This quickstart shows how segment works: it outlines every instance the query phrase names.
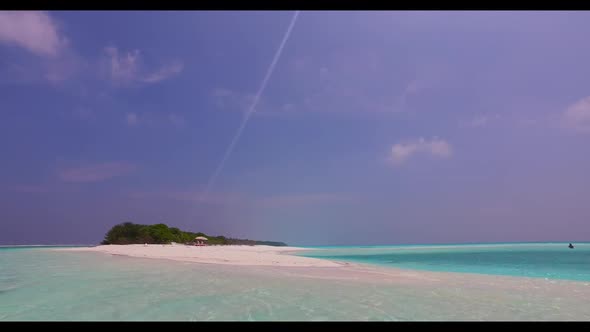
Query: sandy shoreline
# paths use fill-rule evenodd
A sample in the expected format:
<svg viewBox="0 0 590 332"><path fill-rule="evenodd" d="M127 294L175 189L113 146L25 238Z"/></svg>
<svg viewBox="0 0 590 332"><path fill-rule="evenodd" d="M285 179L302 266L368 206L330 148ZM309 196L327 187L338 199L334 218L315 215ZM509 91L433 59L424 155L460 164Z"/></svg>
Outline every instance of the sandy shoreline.
<svg viewBox="0 0 590 332"><path fill-rule="evenodd" d="M84 248L57 248L52 250L86 252L96 252L114 255L145 258L164 259L189 262L202 263L234 265L257 266L312 267L337 267L349 264L343 264L328 260L296 256L288 253L309 249L294 247L252 246L207 246L201 247L182 245L135 245L106 245Z"/></svg>
<svg viewBox="0 0 590 332"><path fill-rule="evenodd" d="M306 277L324 279L341 280L345 279L372 282L392 281L398 284L422 284L443 282L447 284L464 283L471 284L480 283L491 285L498 283L517 288L525 284L541 286L545 288L549 286L568 285L582 286L585 291L590 291L590 282L567 280L476 274L453 272L441 272L403 269L392 267L384 267L299 256L290 253L311 249L297 247L249 246L237 245L200 247L181 245L153 245L102 245L94 247L60 248L48 249L54 251L83 252L90 252L137 258L159 259L206 264L219 265L228 267L235 266L252 267L252 272L256 268L264 269L278 267L274 271L281 271L287 274L294 273L300 277Z"/></svg>

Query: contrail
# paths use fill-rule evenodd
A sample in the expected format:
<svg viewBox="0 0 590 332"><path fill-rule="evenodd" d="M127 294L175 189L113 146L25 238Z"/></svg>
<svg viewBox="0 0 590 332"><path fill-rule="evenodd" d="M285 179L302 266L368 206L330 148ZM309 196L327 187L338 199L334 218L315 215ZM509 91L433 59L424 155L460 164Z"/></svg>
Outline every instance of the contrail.
<svg viewBox="0 0 590 332"><path fill-rule="evenodd" d="M260 97L262 95L280 57L284 47L290 35L299 14L299 11L295 11L285 34L275 54L271 63L252 103L245 114L239 127L231 142L225 152L224 156L212 175L209 179L205 190L201 196L200 202L202 202L204 198L206 198L210 190L216 179L222 170L227 160L231 154L251 116L254 112Z"/></svg>

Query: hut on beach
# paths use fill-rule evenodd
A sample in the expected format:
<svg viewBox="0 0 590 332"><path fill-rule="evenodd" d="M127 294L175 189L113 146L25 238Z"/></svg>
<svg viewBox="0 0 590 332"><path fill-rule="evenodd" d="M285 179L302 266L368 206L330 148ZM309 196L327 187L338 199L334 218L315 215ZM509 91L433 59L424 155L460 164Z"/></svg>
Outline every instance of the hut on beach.
<svg viewBox="0 0 590 332"><path fill-rule="evenodd" d="M195 238L195 245L198 246L204 246L206 245L206 241L208 241L207 237L199 236Z"/></svg>

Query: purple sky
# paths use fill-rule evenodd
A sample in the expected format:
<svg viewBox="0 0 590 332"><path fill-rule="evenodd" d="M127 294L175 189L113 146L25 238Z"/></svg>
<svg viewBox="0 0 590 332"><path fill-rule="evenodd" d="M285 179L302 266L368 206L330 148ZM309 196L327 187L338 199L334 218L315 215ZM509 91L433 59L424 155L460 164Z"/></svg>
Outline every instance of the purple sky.
<svg viewBox="0 0 590 332"><path fill-rule="evenodd" d="M245 238L283 241L293 245L381 244L502 241L590 241L590 12L301 12L257 106L218 177L205 195L207 185L250 107L291 20L292 12L0 12L0 244L51 243L97 243L109 228L118 222L164 223L187 230Z"/></svg>

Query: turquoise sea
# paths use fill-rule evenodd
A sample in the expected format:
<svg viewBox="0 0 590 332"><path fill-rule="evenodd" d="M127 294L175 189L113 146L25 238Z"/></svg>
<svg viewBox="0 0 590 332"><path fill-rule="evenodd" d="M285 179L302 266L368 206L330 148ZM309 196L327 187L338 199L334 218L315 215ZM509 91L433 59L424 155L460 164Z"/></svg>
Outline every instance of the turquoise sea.
<svg viewBox="0 0 590 332"><path fill-rule="evenodd" d="M334 247L311 248L304 255L403 268L403 270L380 267L339 272L341 268L310 268L252 267L205 264L114 256L98 253L53 251L46 247L0 247L0 321L154 321L256 321L352 321L385 320L419 321L464 320L590 320L588 274L589 244L576 244L576 250L563 249L563 244L512 244L508 245L430 246ZM415 272L411 269L467 272L471 273ZM496 274L503 274L520 277L500 276Z"/></svg>
<svg viewBox="0 0 590 332"><path fill-rule="evenodd" d="M409 269L513 276L590 281L590 243L574 243L574 249L567 248L568 243L491 243L493 244L427 245L384 246L326 247L308 247L321 250L302 253L303 256L320 258Z"/></svg>

